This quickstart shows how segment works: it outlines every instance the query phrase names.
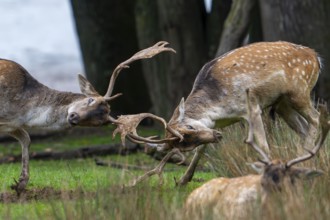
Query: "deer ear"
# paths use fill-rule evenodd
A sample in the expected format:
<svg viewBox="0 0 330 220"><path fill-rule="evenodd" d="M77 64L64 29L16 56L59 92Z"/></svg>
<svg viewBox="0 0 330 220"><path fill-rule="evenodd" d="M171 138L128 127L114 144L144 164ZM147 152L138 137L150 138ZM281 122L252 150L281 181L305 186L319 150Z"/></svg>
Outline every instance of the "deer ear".
<svg viewBox="0 0 330 220"><path fill-rule="evenodd" d="M91 84L85 77L80 74L78 74L78 77L80 89L83 94L87 96L99 96L98 92L97 92Z"/></svg>
<svg viewBox="0 0 330 220"><path fill-rule="evenodd" d="M248 165L259 174L262 174L264 170L265 166L265 164L261 162L257 161L258 162L248 163L246 164Z"/></svg>
<svg viewBox="0 0 330 220"><path fill-rule="evenodd" d="M179 105L179 112L178 121L181 122L184 120L185 111L184 98L182 98Z"/></svg>
<svg viewBox="0 0 330 220"><path fill-rule="evenodd" d="M320 170L315 170L307 168L302 168L298 167L300 168L295 168L293 169L291 168L294 173L294 175L302 179L312 179L316 177L320 176L324 174L324 172Z"/></svg>

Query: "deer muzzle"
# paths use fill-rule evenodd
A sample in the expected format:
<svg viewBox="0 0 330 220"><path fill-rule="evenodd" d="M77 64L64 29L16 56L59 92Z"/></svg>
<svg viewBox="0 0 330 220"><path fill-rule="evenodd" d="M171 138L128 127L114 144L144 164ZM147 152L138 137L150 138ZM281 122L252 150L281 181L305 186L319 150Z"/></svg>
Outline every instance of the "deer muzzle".
<svg viewBox="0 0 330 220"><path fill-rule="evenodd" d="M69 114L68 117L68 122L72 125L74 125L72 126L78 125L80 118L80 117L77 113L73 112Z"/></svg>
<svg viewBox="0 0 330 220"><path fill-rule="evenodd" d="M221 140L222 138L222 133L216 130L214 130L213 133L214 138L214 142L217 142Z"/></svg>

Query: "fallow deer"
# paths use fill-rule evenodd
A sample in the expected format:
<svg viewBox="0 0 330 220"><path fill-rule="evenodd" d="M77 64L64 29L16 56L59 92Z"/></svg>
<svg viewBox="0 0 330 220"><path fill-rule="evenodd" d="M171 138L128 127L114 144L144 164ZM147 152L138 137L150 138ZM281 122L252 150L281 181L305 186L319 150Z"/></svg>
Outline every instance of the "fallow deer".
<svg viewBox="0 0 330 220"><path fill-rule="evenodd" d="M22 169L20 177L16 184L11 187L19 193L25 189L29 179L29 154L30 138L27 131L31 128L40 128L46 130L59 130L68 129L75 126L99 126L111 122L109 102L121 94L112 95L115 81L122 69L127 68L130 63L140 59L150 58L159 53L166 51L176 52L171 48L164 47L169 43L162 41L153 46L138 52L129 59L123 62L116 67L110 79L108 90L104 96L99 95L92 85L81 75L79 75L79 83L82 94L58 91L49 88L40 83L35 79L21 66L13 61L0 59L0 101L1 105L0 116L0 132L5 133L15 138L20 142L22 149Z"/></svg>
<svg viewBox="0 0 330 220"><path fill-rule="evenodd" d="M298 196L299 192L298 187L303 180L321 175L323 172L319 170L315 170L307 168L293 167L297 164L310 159L315 156L323 144L330 128L330 124L328 120L328 113L324 105L320 107L321 113L319 118L321 134L317 142L311 150L307 149L307 154L296 158L286 162L279 160L270 160L268 156L254 139L253 131L261 125L256 122L261 118L261 107L256 103L249 103L249 117L248 121L250 129L246 142L256 151L260 154L262 158L257 164L261 170L261 175L249 175L233 178L219 178L213 179L194 190L188 197L185 204L185 211L187 215L194 217L198 219L202 216L213 216L218 218L221 216L225 218L235 218L244 217L247 210L255 205L259 198L262 204L266 203L268 198L273 193L288 193L289 196Z"/></svg>
<svg viewBox="0 0 330 220"><path fill-rule="evenodd" d="M290 127L299 134L307 147L315 140L319 114L313 106L310 96L311 92L317 81L321 67L320 59L315 51L307 47L287 42L279 42L263 42L251 44L231 51L211 61L203 66L196 78L191 92L186 100L182 99L181 103L175 110L170 120L166 126L166 138L162 140L155 140L139 138L128 135L132 139L149 143L157 143L157 149L167 151L187 151L195 149L197 146L218 141L221 137L220 132L213 129L216 125L219 129L247 118L245 91L249 88L252 98L264 109L270 107L283 118ZM191 163L183 177L177 183L181 186L191 180L196 166L205 146L201 146L197 150ZM268 144L265 140L265 133L261 119L255 122L261 125L254 130L254 134L263 149L269 154Z"/></svg>

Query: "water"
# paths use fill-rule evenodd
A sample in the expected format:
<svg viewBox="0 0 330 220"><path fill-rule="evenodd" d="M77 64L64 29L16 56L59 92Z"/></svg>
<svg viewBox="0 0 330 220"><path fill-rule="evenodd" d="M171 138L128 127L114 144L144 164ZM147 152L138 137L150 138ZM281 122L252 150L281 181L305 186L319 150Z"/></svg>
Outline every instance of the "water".
<svg viewBox="0 0 330 220"><path fill-rule="evenodd" d="M79 88L77 77L77 73L83 73L84 71L78 42L73 21L71 8L69 0L0 0L0 57L16 61L26 68L34 77L44 84L54 89L77 92Z"/></svg>

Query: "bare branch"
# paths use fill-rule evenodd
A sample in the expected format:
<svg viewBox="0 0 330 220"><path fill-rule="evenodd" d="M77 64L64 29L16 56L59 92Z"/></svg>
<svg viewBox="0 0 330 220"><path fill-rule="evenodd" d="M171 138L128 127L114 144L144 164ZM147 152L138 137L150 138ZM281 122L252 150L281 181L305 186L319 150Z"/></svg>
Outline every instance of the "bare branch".
<svg viewBox="0 0 330 220"><path fill-rule="evenodd" d="M168 152L158 165L153 169L147 172L141 176L132 181L132 183L127 186L131 187L135 186L139 183L152 176L156 174L158 175L160 179L160 183L162 183L162 173L165 166L167 162L173 155L177 154L181 155L182 154L179 149L175 148L172 149L172 150Z"/></svg>

